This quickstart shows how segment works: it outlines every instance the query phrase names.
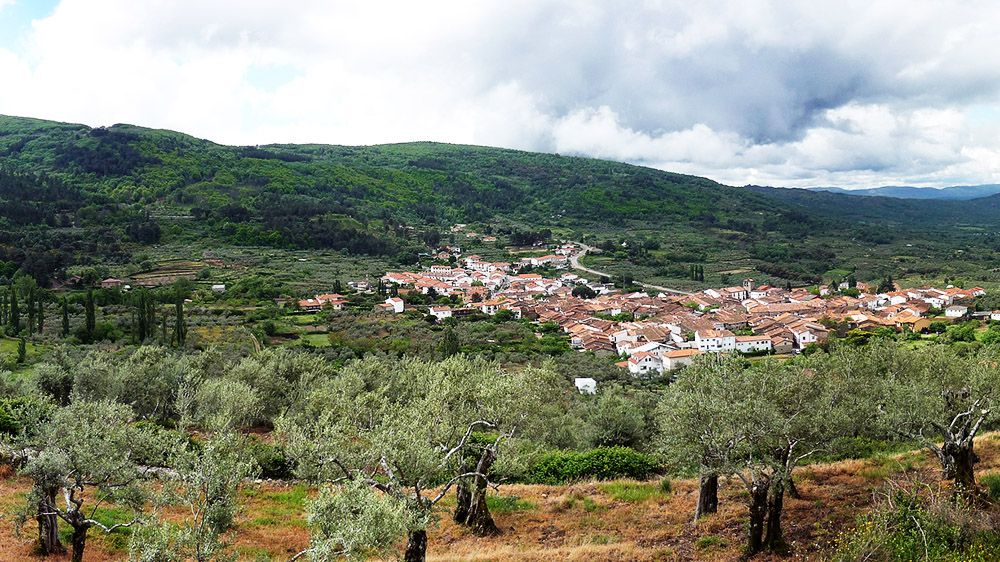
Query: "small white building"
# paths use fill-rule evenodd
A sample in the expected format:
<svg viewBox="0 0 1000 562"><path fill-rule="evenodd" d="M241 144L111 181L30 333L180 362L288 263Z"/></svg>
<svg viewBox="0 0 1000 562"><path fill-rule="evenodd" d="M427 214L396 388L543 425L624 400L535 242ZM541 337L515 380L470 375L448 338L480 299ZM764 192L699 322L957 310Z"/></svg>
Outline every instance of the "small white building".
<svg viewBox="0 0 1000 562"><path fill-rule="evenodd" d="M663 354L663 359L664 369L668 371L689 365L693 362L695 357L702 353L696 349L681 349L668 351Z"/></svg>
<svg viewBox="0 0 1000 562"><path fill-rule="evenodd" d="M429 314L433 316L440 321L452 317L453 313L451 308L447 306L431 306L429 309Z"/></svg>
<svg viewBox="0 0 1000 562"><path fill-rule="evenodd" d="M767 352L772 350L772 342L770 337L765 335L751 335L747 336L736 336L735 341L736 351L743 353L750 353Z"/></svg>
<svg viewBox="0 0 1000 562"><path fill-rule="evenodd" d="M945 317L955 319L965 317L968 313L968 307L960 305L953 305L945 308Z"/></svg>
<svg viewBox="0 0 1000 562"><path fill-rule="evenodd" d="M385 300L384 303L387 309L391 309L394 314L398 314L404 312L405 307L405 303L401 298L395 297L390 297Z"/></svg>
<svg viewBox="0 0 1000 562"><path fill-rule="evenodd" d="M574 383L579 392L583 394L589 394L591 395L596 394L597 382L594 378L575 378Z"/></svg>
<svg viewBox="0 0 1000 562"><path fill-rule="evenodd" d="M990 320L993 321L1000 321L1000 310L995 310L990 313Z"/></svg>
<svg viewBox="0 0 1000 562"><path fill-rule="evenodd" d="M628 371L634 375L645 375L653 373L662 373L664 366L659 354L651 352L639 352L631 355L628 360Z"/></svg>
<svg viewBox="0 0 1000 562"><path fill-rule="evenodd" d="M694 340L695 348L702 352L706 352L715 353L733 351L736 349L736 335L727 330L711 330L696 330Z"/></svg>
<svg viewBox="0 0 1000 562"><path fill-rule="evenodd" d="M215 293L224 293L226 290L226 285L224 284L213 284L211 287L211 291Z"/></svg>

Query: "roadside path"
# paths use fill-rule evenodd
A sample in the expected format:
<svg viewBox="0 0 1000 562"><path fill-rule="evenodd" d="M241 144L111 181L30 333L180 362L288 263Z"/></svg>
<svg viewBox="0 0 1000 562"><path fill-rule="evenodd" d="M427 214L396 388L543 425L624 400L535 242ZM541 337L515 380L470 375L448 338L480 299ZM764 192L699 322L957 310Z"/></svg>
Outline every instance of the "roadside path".
<svg viewBox="0 0 1000 562"><path fill-rule="evenodd" d="M579 259L595 248L579 242L569 241L581 247L581 251L570 256L569 260L572 268L593 274L599 276L604 276L610 278L614 278L611 274L592 269L580 264ZM637 281L634 281L636 285L644 288L671 294L688 295L693 293L680 290L660 286Z"/></svg>

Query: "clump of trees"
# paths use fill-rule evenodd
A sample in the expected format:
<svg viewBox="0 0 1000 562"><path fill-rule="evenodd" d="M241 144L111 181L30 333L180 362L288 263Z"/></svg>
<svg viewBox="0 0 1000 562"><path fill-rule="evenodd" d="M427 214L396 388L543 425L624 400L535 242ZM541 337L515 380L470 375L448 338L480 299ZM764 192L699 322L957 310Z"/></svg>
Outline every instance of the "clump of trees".
<svg viewBox="0 0 1000 562"><path fill-rule="evenodd" d="M955 495L968 498L976 495L974 438L995 416L995 404L1000 395L1000 358L993 348L965 354L943 345L913 350L880 339L862 347L842 346L792 362L766 361L753 364L740 359L720 356L707 357L685 370L660 403L659 410L661 448L677 467L695 471L700 476L700 492L694 516L695 520L718 509L718 477L734 477L745 485L748 501L747 554L784 548L781 528L784 494L796 494L792 473L802 461L826 451L837 438L904 439L924 444L939 461L944 479L952 481Z"/></svg>
<svg viewBox="0 0 1000 562"><path fill-rule="evenodd" d="M414 360L392 361L370 358L348 365L338 376L308 396L302 414L286 416L278 423L292 457L297 461L299 476L325 486L321 501L312 503L310 517L315 520L319 512L343 509L344 498L354 498L353 511L366 520L381 516L384 525L406 531L405 561L424 561L427 547L427 529L434 521L433 507L457 487L456 519L481 535L500 533L486 504L486 489L498 464L514 462L517 455L516 440L545 426L535 417L545 396L558 391L551 372L534 368L509 373L483 360L456 356L437 363ZM346 556L360 546L344 537L359 537L353 520L323 521L311 552L335 550ZM368 547L383 547L385 542L374 541ZM397 517L394 525L384 521L387 516ZM381 492L381 499L374 499L372 491ZM333 500L338 490L346 496Z"/></svg>
<svg viewBox="0 0 1000 562"><path fill-rule="evenodd" d="M783 549L784 498L797 493L793 476L799 465L832 450L838 440L917 441L934 454L958 501L979 499L974 438L994 421L1000 384L1000 352L994 346L964 347L935 345L912 349L880 337L858 345L842 343L790 361L706 355L678 374L674 383L622 380L588 354L573 354L565 364L549 360L516 369L462 354L456 332L446 333L424 360L376 354L335 364L318 354L281 348L251 351L219 347L198 351L147 345L115 350L57 347L23 379L0 375L0 404L0 453L35 484L21 517L38 525L39 552L54 554L70 548L76 560L83 556L89 535L132 527L131 556L144 560L218 560L229 554L241 483L265 470L293 472L320 487L306 506L312 541L299 557L356 559L393 550L405 536L405 560L424 560L442 499L455 495L452 519L480 537L504 533L486 502L489 490L507 478L556 483L592 478L645 477L660 472L663 456L673 469L699 476L699 497L693 514L695 521L718 510L720 480L740 483L747 503L747 553ZM582 370L602 380L596 396L579 395L568 381ZM129 515L113 525L100 517L98 508L111 501ZM167 524L161 514L165 505L184 505L187 517ZM249 427L277 430L267 444L241 434ZM59 526L71 529L69 545Z"/></svg>

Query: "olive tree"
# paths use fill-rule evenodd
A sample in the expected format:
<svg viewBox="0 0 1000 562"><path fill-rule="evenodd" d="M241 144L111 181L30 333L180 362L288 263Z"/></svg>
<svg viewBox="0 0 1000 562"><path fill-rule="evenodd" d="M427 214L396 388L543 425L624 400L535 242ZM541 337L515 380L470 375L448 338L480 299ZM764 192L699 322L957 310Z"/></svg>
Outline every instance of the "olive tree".
<svg viewBox="0 0 1000 562"><path fill-rule="evenodd" d="M1000 396L1000 354L993 348L984 348L973 354L961 355L948 346L932 346L918 351L898 350L894 361L888 365L884 375L885 402L881 413L886 424L903 436L920 442L935 455L941 466L944 478L954 481L956 494L974 494L976 489L974 468L979 459L974 449L974 440L982 427L996 418L996 404Z"/></svg>
<svg viewBox="0 0 1000 562"><path fill-rule="evenodd" d="M257 466L250 453L247 438L230 430L222 429L213 434L199 448L191 447L187 442L175 442L171 455L170 470L161 474L162 492L155 497L157 507L164 505L182 505L187 516L179 522L158 521L158 510L151 521L141 531L134 534L130 546L130 558L139 561L190 560L201 562L235 560L237 556L228 550L229 545L225 534L233 527L237 510L237 493L242 481L256 474Z"/></svg>
<svg viewBox="0 0 1000 562"><path fill-rule="evenodd" d="M339 485L325 485L307 505L307 522L311 531L310 547L294 556L291 561L307 555L310 559L325 562L345 559L352 560L368 560L372 554L386 554L394 548L398 538L410 528L409 515L405 503L391 496L383 494L362 482L355 480Z"/></svg>
<svg viewBox="0 0 1000 562"><path fill-rule="evenodd" d="M477 536L501 534L488 508L487 491L495 465L515 465L524 459L523 436L538 437L548 431L551 419L543 405L561 392L559 378L549 366L506 371L481 359L463 359L443 362L440 367L446 370L447 383L437 398L459 428L473 420L479 423L465 441L465 446L457 451L455 465L459 479L456 484L457 500L453 518L457 523L468 526Z"/></svg>
<svg viewBox="0 0 1000 562"><path fill-rule="evenodd" d="M34 481L37 489L59 489L62 494L62 505L48 496L31 498L31 507L39 507L39 517L53 514L71 526L72 561L82 562L89 529L96 527L107 533L137 524L144 501L142 482L143 473L138 464L139 455L147 454L153 444L152 437L140 427L132 424L133 416L129 407L111 402L76 402L56 411L35 443L37 454L21 471ZM95 518L97 508L109 501L114 501L120 506L131 510L135 518L125 523L106 525Z"/></svg>
<svg viewBox="0 0 1000 562"><path fill-rule="evenodd" d="M743 366L739 361L721 356L705 356L683 371L677 382L668 389L657 408L661 448L678 468L696 470L699 477L699 493L694 516L696 521L703 516L716 512L718 507L718 480L736 443L734 429L728 421L735 415L734 404L723 395L722 383Z"/></svg>
<svg viewBox="0 0 1000 562"><path fill-rule="evenodd" d="M253 421L269 424L282 415L301 404L308 393L318 384L332 377L334 372L329 363L316 355L284 348L264 350L245 358L226 371L225 377L245 384L251 387L260 398L260 411Z"/></svg>
<svg viewBox="0 0 1000 562"><path fill-rule="evenodd" d="M813 454L829 439L828 412L835 402L823 377L791 365L770 361L751 366L738 359L710 357L685 370L677 384L668 391L659 409L665 450L678 460L690 455L703 477L696 516L712 510L717 506L717 475L732 475L745 486L748 496L749 516L747 554L779 548L783 543L781 523L784 496L794 468L799 462Z"/></svg>
<svg viewBox="0 0 1000 562"><path fill-rule="evenodd" d="M278 421L279 432L286 437L288 453L296 460L300 477L328 484L362 484L405 506L406 546L403 559L413 562L426 559L427 528L433 521L433 508L460 480L472 478L489 480L488 468L504 443L518 432L532 401L544 399L543 395L534 392L529 373L507 373L486 362L455 356L437 364L412 359L396 360L370 358L347 365L339 375L309 395L301 412ZM492 445L479 449L473 446L476 434L492 434ZM348 533L349 529L327 527L327 534ZM350 525L350 521L334 521L330 525ZM472 488L473 495L480 493L479 481ZM466 461L478 454L474 468ZM355 507L360 510L371 502L363 502Z"/></svg>
<svg viewBox="0 0 1000 562"><path fill-rule="evenodd" d="M21 396L0 399L0 462L5 462L15 467L21 466L30 459L48 423L54 408L53 402L31 396ZM63 553L65 549L60 540L58 530L58 517L49 506L55 505L56 497L62 483L61 478L52 471L42 471L40 478L36 479L30 496L31 500L22 515L22 523L30 516L34 516L38 526L37 551L43 555Z"/></svg>

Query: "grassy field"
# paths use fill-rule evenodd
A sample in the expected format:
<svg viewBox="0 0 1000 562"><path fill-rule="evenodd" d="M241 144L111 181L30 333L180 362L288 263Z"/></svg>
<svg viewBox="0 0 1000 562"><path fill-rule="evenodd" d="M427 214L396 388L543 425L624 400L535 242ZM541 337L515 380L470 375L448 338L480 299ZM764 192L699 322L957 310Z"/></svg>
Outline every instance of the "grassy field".
<svg viewBox="0 0 1000 562"><path fill-rule="evenodd" d="M649 481L584 482L566 486L506 485L488 499L503 536L479 539L450 521L451 496L440 504L439 522L429 533L428 561L481 561L504 560L521 562L576 561L647 561L678 560L739 561L746 519L745 491L737 480L722 481L719 513L693 524L691 517L698 490L696 480L674 480L665 485L661 480ZM868 459L809 465L796 470L796 484L802 496L798 499L786 498L785 531L792 559L823 560L844 533L849 531L872 504L874 491L882 489L886 478L907 476L934 479L939 475L934 461L923 450L881 455ZM308 531L301 511L313 491L302 484L248 484L241 492L241 511L235 533L230 537L241 560L285 560L308 545ZM30 485L25 479L12 477L8 471L0 480L0 509L5 513L0 523L0 560L26 560L30 553L30 526L21 537L14 532L10 513L22 500ZM88 561L126 559L124 533L109 537L94 533L88 544ZM1000 436L993 434L979 438L976 448L983 460L978 464L979 476L1000 472ZM786 560L782 556L762 555L754 560ZM113 508L103 514L113 519Z"/></svg>

